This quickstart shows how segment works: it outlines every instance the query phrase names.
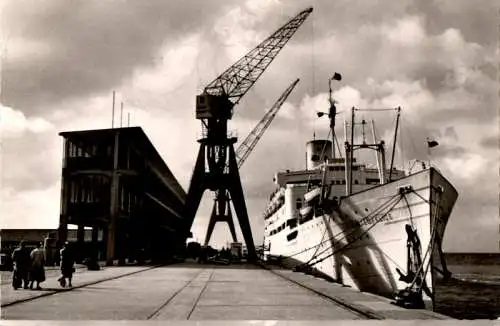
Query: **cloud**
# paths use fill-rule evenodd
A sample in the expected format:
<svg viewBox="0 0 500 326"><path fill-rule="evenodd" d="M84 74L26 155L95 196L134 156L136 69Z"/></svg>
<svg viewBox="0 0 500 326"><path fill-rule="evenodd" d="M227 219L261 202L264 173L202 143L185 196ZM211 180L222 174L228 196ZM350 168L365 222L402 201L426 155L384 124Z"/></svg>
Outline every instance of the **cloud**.
<svg viewBox="0 0 500 326"><path fill-rule="evenodd" d="M498 134L497 135L484 137L480 142L481 146L497 150L500 148L500 144L499 140L500 138Z"/></svg>
<svg viewBox="0 0 500 326"><path fill-rule="evenodd" d="M77 1L69 7L65 1L54 0L42 2L34 1L27 5L12 1L3 8L2 39L6 42L7 48L4 63L5 68L3 74L5 103L23 110L36 112L42 104L53 104L62 100L96 95L108 91L123 79L131 76L136 69L154 66L158 59L158 51L164 45L182 38L187 34L197 32L207 23L211 23L225 7L223 1L214 0L205 2L193 1L164 1L155 0L144 2Z"/></svg>
<svg viewBox="0 0 500 326"><path fill-rule="evenodd" d="M284 102L276 115L278 118L282 118L287 120L291 120L295 119L296 115L297 108L292 104L287 102Z"/></svg>
<svg viewBox="0 0 500 326"><path fill-rule="evenodd" d="M155 66L144 69L138 69L131 78L135 89L142 91L146 90L152 93L169 93L183 86L188 78L195 78L196 61L199 57L200 42L200 34L193 34L173 44L168 44L160 49L159 54L160 58Z"/></svg>
<svg viewBox="0 0 500 326"><path fill-rule="evenodd" d="M389 40L395 43L400 44L404 46L412 46L412 47L421 45L425 41L426 35L425 31L422 25L421 18L419 17L413 17L411 16L400 20L396 22L395 26L389 28L385 27Z"/></svg>
<svg viewBox="0 0 500 326"><path fill-rule="evenodd" d="M1 228L57 228L60 211L59 199L60 197L60 182L55 182L42 189L27 190L20 192L8 186L1 187L0 192L1 199L0 203L0 212L2 213Z"/></svg>
<svg viewBox="0 0 500 326"><path fill-rule="evenodd" d="M18 138L26 134L26 132L31 133L42 133L55 130L55 127L50 122L40 117L33 117L27 118L22 112L3 105L0 102L0 131L2 139L14 138Z"/></svg>
<svg viewBox="0 0 500 326"><path fill-rule="evenodd" d="M406 164L408 159L427 159L426 137L434 137L441 145L431 150L433 163L456 185L460 195L449 229L447 248L485 249L490 241L477 246L472 239L463 241L462 232L473 224L476 231L491 228L493 207L497 205L498 149L492 135L498 134L498 96L496 86L496 10L493 2L484 1L479 5L465 1L425 1L403 0L396 3L338 1L222 1L166 1L128 2L77 1L69 7L65 1L11 2L4 6L0 30L7 49L3 54L2 79L2 100L10 117L9 131L3 131L2 148L3 180L8 206L13 209L35 193L46 202L58 203L58 194L51 192L60 178L61 140L58 131L106 128L111 127L111 91L116 90L115 126L119 121L119 103L124 102L124 122L130 116L132 125L141 125L186 191L200 144L196 142L202 128L195 118L195 97L208 83L301 10L313 4L314 11L238 105L228 128L237 132L240 143L295 77L301 80L240 171L255 239L263 235L261 213L274 186L271 179L276 171L304 168L305 143L316 132L316 138L327 137L329 120L315 117L315 111L328 111L328 78L336 71L343 75L343 81L332 83L335 99L348 120L351 106L381 108L402 106L397 164ZM376 114L357 112L356 119L376 120L377 133L390 149L396 113ZM201 234L211 208L211 198L208 194L194 225ZM218 244L230 234L222 226L217 233ZM18 214L31 223L35 209ZM338 115L337 135L343 137L342 116ZM48 172L40 176L39 167L45 164ZM476 223L470 220L471 215L481 215ZM57 213L53 218L49 224L57 223Z"/></svg>
<svg viewBox="0 0 500 326"><path fill-rule="evenodd" d="M52 184L60 175L60 171L57 171L61 161L59 157L60 145L58 139L54 139L52 136L56 129L53 123L41 117L26 117L23 112L11 108L0 104L0 138L2 146L1 161L1 171L0 178L2 183L10 191L37 191L45 188L48 184ZM1 199L8 201L11 197ZM40 169L44 169L44 173L40 173ZM47 168L54 165L55 169Z"/></svg>

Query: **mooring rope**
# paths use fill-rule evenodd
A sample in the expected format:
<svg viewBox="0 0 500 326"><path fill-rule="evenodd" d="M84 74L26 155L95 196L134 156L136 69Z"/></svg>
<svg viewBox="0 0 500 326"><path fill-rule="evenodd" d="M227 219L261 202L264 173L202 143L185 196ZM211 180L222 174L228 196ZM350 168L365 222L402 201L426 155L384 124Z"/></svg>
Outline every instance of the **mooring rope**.
<svg viewBox="0 0 500 326"><path fill-rule="evenodd" d="M344 234L344 238L338 239L338 241L342 240L349 235L354 232L358 230L359 228L360 227L356 226L345 231L341 231L339 232L335 235L313 246L304 249L293 254L288 256L289 257L293 257L302 253L313 249L321 245L326 242L328 242L337 238L337 236ZM368 219L372 218L372 215L378 214L378 210L379 211L385 208L385 206L389 206L390 202L399 196L401 195L397 194L389 198L387 202L383 203L369 214L359 221L359 223L361 223ZM352 232L346 235L346 231L354 231ZM322 252L324 252L328 250L327 248L326 250Z"/></svg>

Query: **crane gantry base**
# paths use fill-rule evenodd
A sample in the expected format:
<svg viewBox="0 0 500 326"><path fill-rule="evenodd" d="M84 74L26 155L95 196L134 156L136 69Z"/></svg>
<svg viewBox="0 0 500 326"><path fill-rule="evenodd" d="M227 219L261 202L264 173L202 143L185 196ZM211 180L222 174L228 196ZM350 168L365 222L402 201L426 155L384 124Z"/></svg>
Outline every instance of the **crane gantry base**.
<svg viewBox="0 0 500 326"><path fill-rule="evenodd" d="M205 138L200 140L200 148L186 200L186 211L185 216L188 223L186 231L189 231L193 222L203 194L207 189L222 194L229 194L234 207L235 213L239 223L248 251L248 259L252 261L256 260L256 253L248 215L238 168L234 146L237 138L229 138L225 143L217 142L217 146ZM207 152L213 151L216 146L221 150L229 154L227 165L223 170L216 169L210 170L210 164L207 164ZM209 225L217 221L213 213ZM231 229L232 220L232 216L229 223ZM234 223L231 232L233 233L234 227ZM207 231L207 239L210 238ZM232 238L235 239L235 231Z"/></svg>
<svg viewBox="0 0 500 326"><path fill-rule="evenodd" d="M220 201L216 199L210 218L205 239L204 245L208 246L212 234L216 223L219 222L223 222L227 223L230 230L233 242L237 242L237 238L234 223L232 216L231 210L228 199L226 197ZM223 210L219 208L219 214L217 211L218 205L222 204L225 206ZM227 214L226 211L226 206L227 208Z"/></svg>

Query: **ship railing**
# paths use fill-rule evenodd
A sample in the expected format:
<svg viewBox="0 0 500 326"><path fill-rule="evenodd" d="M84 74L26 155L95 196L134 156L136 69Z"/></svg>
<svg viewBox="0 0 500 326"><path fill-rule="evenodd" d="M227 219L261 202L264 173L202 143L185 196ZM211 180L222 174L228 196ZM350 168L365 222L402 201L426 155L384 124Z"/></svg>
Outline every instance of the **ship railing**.
<svg viewBox="0 0 500 326"><path fill-rule="evenodd" d="M273 191L269 197L269 201L272 201L275 197L277 193L279 197L286 195L285 194L285 188L281 187L278 188L274 190L276 191Z"/></svg>
<svg viewBox="0 0 500 326"><path fill-rule="evenodd" d="M277 203L275 203L264 212L264 219L266 219L270 217L284 205L284 199L280 199Z"/></svg>

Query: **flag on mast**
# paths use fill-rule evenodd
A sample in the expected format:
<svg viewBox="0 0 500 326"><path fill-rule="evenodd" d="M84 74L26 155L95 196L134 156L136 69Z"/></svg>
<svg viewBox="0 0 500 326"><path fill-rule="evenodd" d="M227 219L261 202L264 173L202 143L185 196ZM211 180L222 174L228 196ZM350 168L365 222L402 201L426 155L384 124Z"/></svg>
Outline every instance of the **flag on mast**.
<svg viewBox="0 0 500 326"><path fill-rule="evenodd" d="M428 164L430 168L431 166L431 148L433 148L439 145L439 144L436 140L427 138L427 142L428 148L427 146Z"/></svg>
<svg viewBox="0 0 500 326"><path fill-rule="evenodd" d="M433 140L427 139L427 143L429 148L432 148L437 146L440 144L435 140Z"/></svg>

